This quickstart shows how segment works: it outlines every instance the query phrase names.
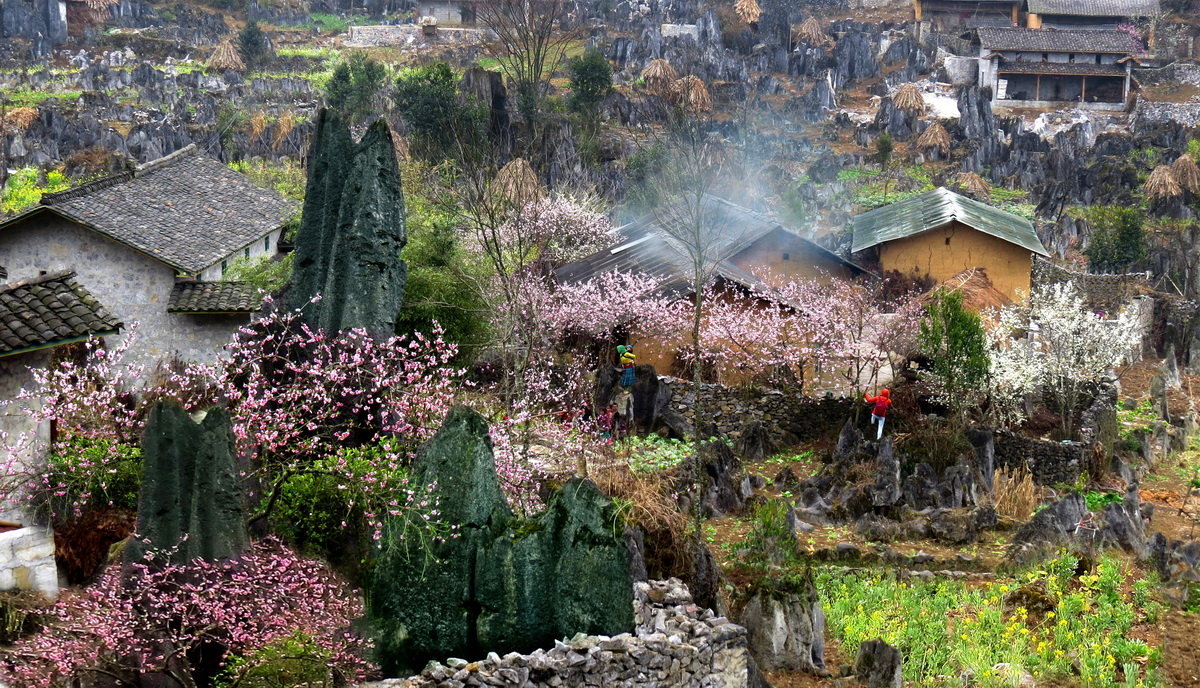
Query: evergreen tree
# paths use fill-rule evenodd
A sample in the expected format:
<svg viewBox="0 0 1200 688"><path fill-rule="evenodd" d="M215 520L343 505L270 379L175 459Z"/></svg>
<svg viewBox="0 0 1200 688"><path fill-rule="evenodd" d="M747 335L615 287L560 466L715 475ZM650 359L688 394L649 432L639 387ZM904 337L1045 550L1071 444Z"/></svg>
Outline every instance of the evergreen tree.
<svg viewBox="0 0 1200 688"><path fill-rule="evenodd" d="M385 66L360 54L356 54L350 60L343 62L336 67L327 85L325 100L327 107L337 111L351 121L360 121L373 114L373 103L375 95L383 88L388 73Z"/></svg>
<svg viewBox="0 0 1200 688"><path fill-rule="evenodd" d="M431 161L439 161L452 154L456 141L460 141L465 145L474 145L482 139L485 116L483 110L472 103L464 102L457 91L457 79L447 63L439 62L402 71L397 78L393 99L397 108L412 128L415 153Z"/></svg>
<svg viewBox="0 0 1200 688"><path fill-rule="evenodd" d="M949 409L952 417L961 420L967 411L980 401L990 367L985 329L979 316L965 307L962 292L939 290L928 305L920 327L919 341L923 352L932 359L932 368L927 378L937 388L939 401Z"/></svg>
<svg viewBox="0 0 1200 688"><path fill-rule="evenodd" d="M596 109L601 101L612 91L612 69L608 61L599 50L593 47L588 49L584 54L571 60L569 64L571 95L569 103L572 110L590 119L596 119L598 115Z"/></svg>
<svg viewBox="0 0 1200 688"><path fill-rule="evenodd" d="M1145 257L1146 246L1142 214L1138 209L1115 206L1096 206L1080 210L1080 215L1092 225L1092 231L1089 243L1084 252L1088 258L1090 271L1096 273L1121 273L1129 271Z"/></svg>
<svg viewBox="0 0 1200 688"><path fill-rule="evenodd" d="M260 67L268 62L269 53L265 34L256 21L250 20L238 35L238 46L244 62L249 69Z"/></svg>

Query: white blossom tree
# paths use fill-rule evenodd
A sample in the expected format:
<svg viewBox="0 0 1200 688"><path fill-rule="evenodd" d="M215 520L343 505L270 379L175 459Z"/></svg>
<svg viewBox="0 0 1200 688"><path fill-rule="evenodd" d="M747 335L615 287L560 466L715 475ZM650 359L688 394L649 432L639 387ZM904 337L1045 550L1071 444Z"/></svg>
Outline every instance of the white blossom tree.
<svg viewBox="0 0 1200 688"><path fill-rule="evenodd" d="M1034 291L1027 305L1007 307L998 312L996 325L989 331L989 344L992 351L991 380L991 400L1000 422L1018 422L1024 418L1024 398L1044 388L1054 401L1061 416L1061 431L1068 437L1074 433L1076 418L1098 386L1107 379L1116 377L1116 369L1134 357L1141 337L1140 329L1133 313L1128 308L1112 319L1089 311L1073 283L1065 282Z"/></svg>

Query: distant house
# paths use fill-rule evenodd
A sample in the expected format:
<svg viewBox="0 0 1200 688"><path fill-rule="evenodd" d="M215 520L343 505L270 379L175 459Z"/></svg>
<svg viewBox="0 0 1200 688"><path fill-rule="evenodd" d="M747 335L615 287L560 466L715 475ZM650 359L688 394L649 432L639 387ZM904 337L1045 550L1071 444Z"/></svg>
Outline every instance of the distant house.
<svg viewBox="0 0 1200 688"><path fill-rule="evenodd" d="M1020 13L1025 0L913 0L914 15L917 22L929 21L936 32L953 33L961 30L985 26L1018 26L1020 21Z"/></svg>
<svg viewBox="0 0 1200 688"><path fill-rule="evenodd" d="M436 19L439 26L457 27L462 26L474 26L476 22L476 10L474 0L417 0L417 14L419 18L432 17Z"/></svg>
<svg viewBox="0 0 1200 688"><path fill-rule="evenodd" d="M798 280L809 279L824 280L835 278L849 279L864 273L864 269L786 228L777 221L711 194L704 199L705 229L712 235L703 238L708 255L717 257L714 272L718 285L731 295L744 294L764 284L754 272L762 269L781 278ZM686 298L691 296L693 268L686 247L664 230L657 215L650 213L614 231L614 241L611 246L581 260L558 269L554 274L560 283L578 283L608 272L643 273L661 279L664 291ZM669 372L675 367L680 341L664 342L637 340L643 344L637 362L653 364L661 372ZM754 308L753 299L746 298L747 308Z"/></svg>
<svg viewBox="0 0 1200 688"><path fill-rule="evenodd" d="M70 271L128 330L137 325L138 339L130 354L150 366L170 356L199 361L214 356L260 304L259 296L249 284L216 282L235 259L274 255L286 223L297 212L296 204L271 190L255 186L245 177L190 147L127 172L106 177L44 198L40 204L0 224L0 265L15 279L29 280L53 272Z"/></svg>
<svg viewBox="0 0 1200 688"><path fill-rule="evenodd" d="M77 282L73 272L59 272L0 286L0 400L14 398L22 388L32 384L30 369L47 366L59 348L91 337L117 334L122 324ZM48 529L35 525L29 514L22 512L8 494L0 494L0 592L12 590L30 590L53 596L58 588L53 539ZM37 429L25 411L14 404L0 405L0 432L12 437Z"/></svg>
<svg viewBox="0 0 1200 688"><path fill-rule="evenodd" d="M1137 19L1156 16L1160 13L1159 0L1028 0L1027 13L1027 27L1033 28L1082 29L1115 29L1122 24L1128 24Z"/></svg>
<svg viewBox="0 0 1200 688"><path fill-rule="evenodd" d="M979 48L979 85L992 88L993 104L1011 107L1058 107L1067 102L1089 109L1121 110L1125 108L1131 91L1133 58L1142 50L1137 40L1128 32L1117 30L1070 30L986 27L977 29Z"/></svg>
<svg viewBox="0 0 1200 688"><path fill-rule="evenodd" d="M972 269L982 270L998 291L1013 300L1030 290L1034 255L1048 256L1030 220L944 189L939 189L860 214L852 220L852 254L865 264L877 263L883 272L894 271L917 278L930 278L939 284Z"/></svg>

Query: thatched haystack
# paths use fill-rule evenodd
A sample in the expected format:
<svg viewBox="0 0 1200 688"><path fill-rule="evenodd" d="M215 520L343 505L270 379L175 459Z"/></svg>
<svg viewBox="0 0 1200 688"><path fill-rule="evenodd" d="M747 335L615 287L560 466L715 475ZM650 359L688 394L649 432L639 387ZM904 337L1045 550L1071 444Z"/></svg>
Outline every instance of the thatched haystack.
<svg viewBox="0 0 1200 688"><path fill-rule="evenodd" d="M240 52L234 45L232 39L227 39L218 45L210 57L206 65L207 69L214 71L225 71L229 70L242 71L247 68L240 54Z"/></svg>
<svg viewBox="0 0 1200 688"><path fill-rule="evenodd" d="M283 144L294 128L295 122L294 116L289 112L285 112L279 119L276 124L275 131L272 142L272 148L277 151Z"/></svg>
<svg viewBox="0 0 1200 688"><path fill-rule="evenodd" d="M88 8L88 13L92 22L98 24L109 19L111 15L112 8L120 4L119 0L84 0Z"/></svg>
<svg viewBox="0 0 1200 688"><path fill-rule="evenodd" d="M491 185L492 192L516 208L521 208L530 203L539 201L543 196L543 191L539 181L528 161L522 158L514 158L498 172Z"/></svg>
<svg viewBox="0 0 1200 688"><path fill-rule="evenodd" d="M1183 190L1171 167L1166 165L1159 165L1152 171L1143 188L1146 195L1152 199L1160 199L1179 197Z"/></svg>
<svg viewBox="0 0 1200 688"><path fill-rule="evenodd" d="M797 27L793 27L792 38L794 42L802 43L814 46L818 46L825 45L830 42L830 37L825 32L815 17L810 16Z"/></svg>
<svg viewBox="0 0 1200 688"><path fill-rule="evenodd" d="M959 174L956 181L959 187L965 191L968 195L978 198L986 198L990 197L990 185L986 180L976 173L972 172L964 172Z"/></svg>
<svg viewBox="0 0 1200 688"><path fill-rule="evenodd" d="M1172 171L1175 178L1179 183L1182 188L1193 194L1200 194L1200 168L1189 154L1185 153L1176 159L1172 166Z"/></svg>
<svg viewBox="0 0 1200 688"><path fill-rule="evenodd" d="M690 114L694 115L708 112L712 109L713 103L711 95L705 83L698 77L694 75L689 75L676 81L672 87L673 100L683 109Z"/></svg>
<svg viewBox="0 0 1200 688"><path fill-rule="evenodd" d="M668 96L672 86L678 78L678 74L666 59L654 59L642 71L640 76L646 88L650 93L664 97Z"/></svg>
<svg viewBox="0 0 1200 688"><path fill-rule="evenodd" d="M250 142L258 140L266 130L268 123L267 117L262 110L257 110L251 117L249 122L250 130Z"/></svg>
<svg viewBox="0 0 1200 688"><path fill-rule="evenodd" d="M947 130L940 122L936 120L932 122L918 138L915 145L920 149L924 149L937 148L943 156L949 152L951 145L951 139Z"/></svg>
<svg viewBox="0 0 1200 688"><path fill-rule="evenodd" d="M1012 304L1011 299L995 287L983 268L971 268L959 273L918 298L923 303L930 303L940 291L962 293L964 306L977 313L982 313L992 309L998 309Z"/></svg>
<svg viewBox="0 0 1200 688"><path fill-rule="evenodd" d="M25 106L9 109L0 118L0 131L10 134L17 134L24 133L38 118L40 114L38 108Z"/></svg>
<svg viewBox="0 0 1200 688"><path fill-rule="evenodd" d="M907 83L900 86L892 97L893 106L901 110L910 113L920 114L925 111L926 106L923 95L918 87L912 83Z"/></svg>
<svg viewBox="0 0 1200 688"><path fill-rule="evenodd" d="M748 24L752 24L757 22L761 18L763 11L756 0L736 0L734 6L734 10L742 21Z"/></svg>

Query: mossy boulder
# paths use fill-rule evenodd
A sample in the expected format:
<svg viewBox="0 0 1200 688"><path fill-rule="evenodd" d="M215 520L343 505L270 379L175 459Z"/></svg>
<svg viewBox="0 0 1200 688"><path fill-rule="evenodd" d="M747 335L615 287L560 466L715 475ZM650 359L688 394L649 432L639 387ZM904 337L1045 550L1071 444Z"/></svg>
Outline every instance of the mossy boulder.
<svg viewBox="0 0 1200 688"><path fill-rule="evenodd" d="M441 522L459 525L458 537L419 548L397 525L387 533L368 588L368 614L374 626L379 663L389 676L418 669L429 660L451 656L478 657L487 652L528 651L576 633L619 634L633 629L632 584L628 551L611 502L588 480L573 479L554 492L543 514L522 521L511 513L500 490L486 422L471 410L453 409L439 433L425 446L414 468L421 481L433 485Z"/></svg>

